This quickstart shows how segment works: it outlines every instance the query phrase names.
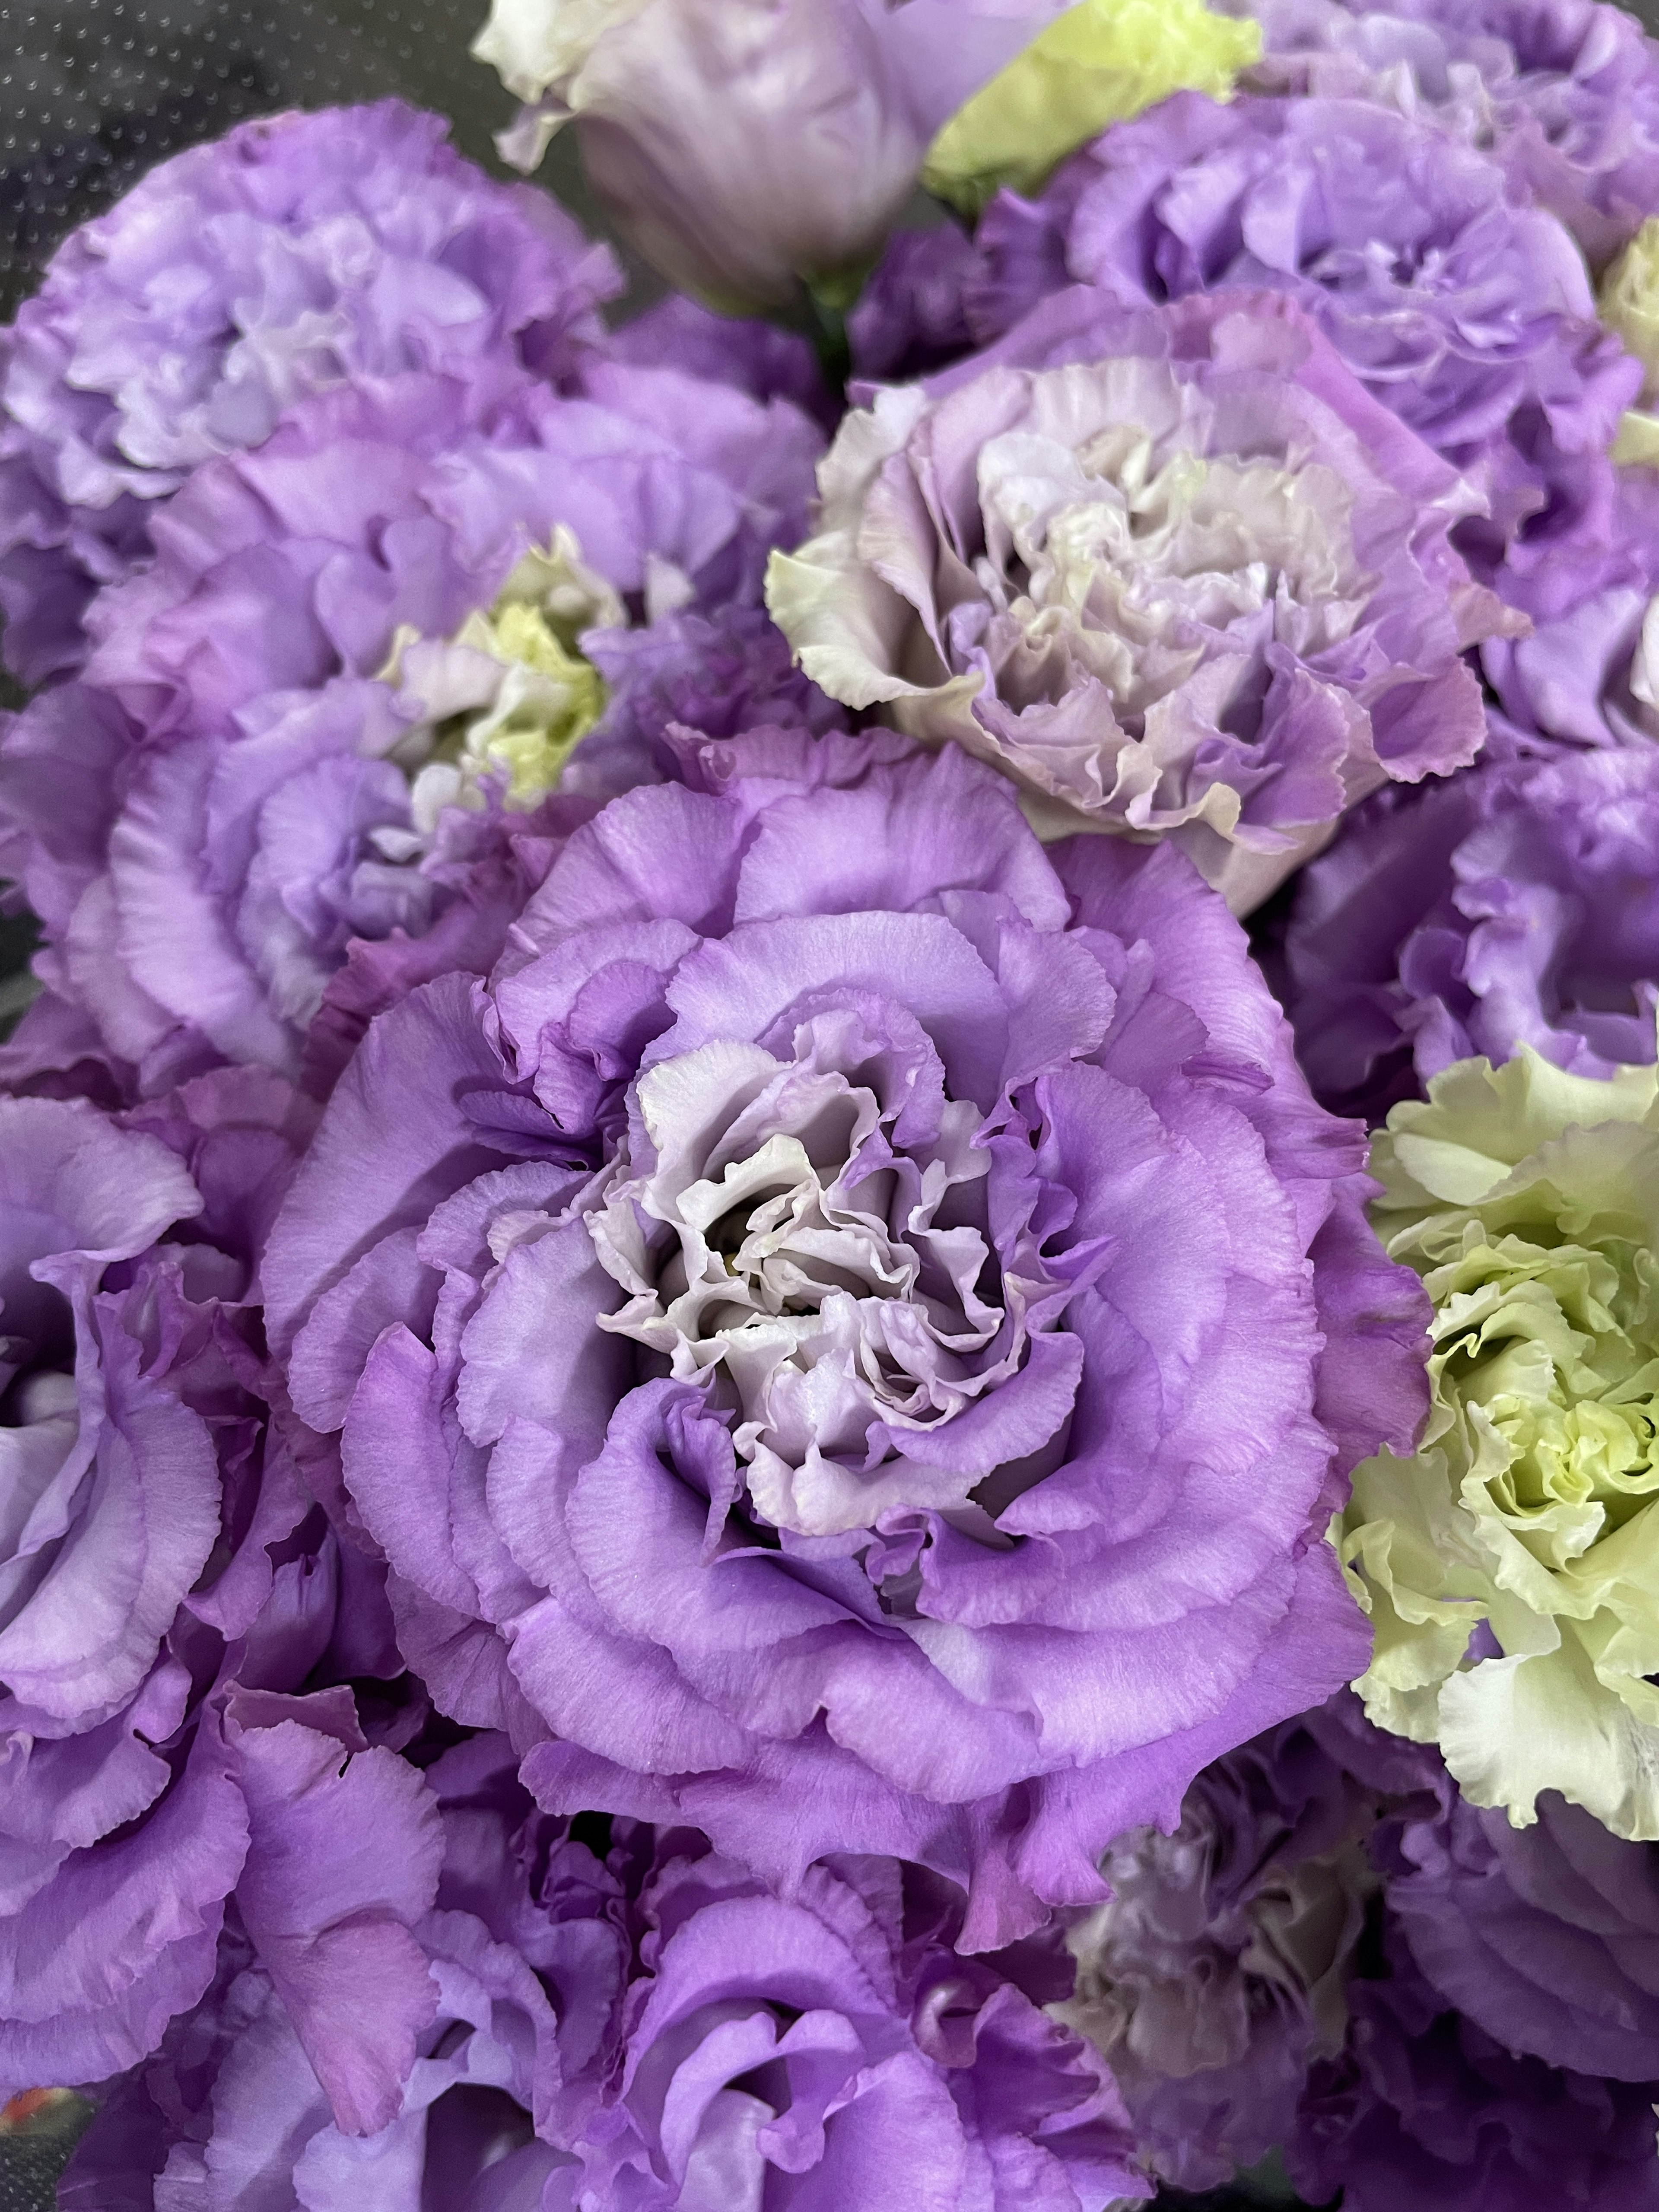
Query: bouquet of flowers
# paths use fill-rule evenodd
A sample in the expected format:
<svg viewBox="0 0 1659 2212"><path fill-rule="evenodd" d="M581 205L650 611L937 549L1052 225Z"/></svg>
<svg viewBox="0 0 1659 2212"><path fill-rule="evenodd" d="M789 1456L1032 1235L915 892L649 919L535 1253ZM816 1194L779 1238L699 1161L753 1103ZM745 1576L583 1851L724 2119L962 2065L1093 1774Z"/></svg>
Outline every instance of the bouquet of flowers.
<svg viewBox="0 0 1659 2212"><path fill-rule="evenodd" d="M1586 0L497 0L476 45L522 105L502 152L527 172L567 128L619 234L675 288L630 317L620 264L532 183L492 180L399 103L275 117L170 160L67 243L0 342L0 610L21 705L0 734L0 869L40 925L34 1000L0 1051L0 2095L81 2088L94 2108L59 2202L113 2212L1104 2212L1277 2159L1305 2199L1367 2212L1659 2211L1659 46Z"/></svg>

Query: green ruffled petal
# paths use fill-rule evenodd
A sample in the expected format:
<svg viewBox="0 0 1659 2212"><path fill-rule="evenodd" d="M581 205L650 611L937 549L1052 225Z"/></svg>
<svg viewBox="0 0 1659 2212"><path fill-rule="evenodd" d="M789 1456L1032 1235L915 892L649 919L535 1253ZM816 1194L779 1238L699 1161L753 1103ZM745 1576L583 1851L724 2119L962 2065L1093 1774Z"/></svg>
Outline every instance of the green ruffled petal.
<svg viewBox="0 0 1659 2212"><path fill-rule="evenodd" d="M1432 1409L1419 1451L1408 1461L1384 1454L1358 1469L1340 1534L1341 1558L1376 1632L1373 1664L1358 1686L1374 1721L1418 1740L1437 1740L1466 1795L1528 1822L1540 1790L1556 1789L1626 1837L1659 1838L1659 1076L1652 1066L1624 1070L1609 1082L1570 1076L1525 1049L1503 1068L1467 1060L1435 1080L1427 1102L1397 1107L1374 1148L1373 1169L1384 1188L1373 1217L1392 1256L1416 1267L1433 1298Z"/></svg>
<svg viewBox="0 0 1659 2212"><path fill-rule="evenodd" d="M1261 58L1261 26L1212 14L1199 0L1082 0L1042 30L1016 58L948 120L933 140L922 174L928 190L973 217L1004 185L1027 194L1038 191L1061 160L1108 128L1182 89L1197 90L1223 100L1231 95L1237 73Z"/></svg>

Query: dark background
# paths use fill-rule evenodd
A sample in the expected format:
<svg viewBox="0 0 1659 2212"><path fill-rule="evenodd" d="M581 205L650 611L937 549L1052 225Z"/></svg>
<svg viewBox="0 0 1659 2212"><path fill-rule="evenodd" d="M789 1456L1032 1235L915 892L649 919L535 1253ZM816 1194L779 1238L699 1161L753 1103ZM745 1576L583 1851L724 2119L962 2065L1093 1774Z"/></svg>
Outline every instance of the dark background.
<svg viewBox="0 0 1659 2212"><path fill-rule="evenodd" d="M62 5L0 5L0 320L10 317L66 233L119 196L157 161L258 113L397 95L449 115L459 149L495 174L509 174L495 155L491 135L509 121L514 105L493 75L465 52L488 9L485 0L62 0ZM43 2112L21 2128L0 2118L0 2212L50 2212L57 2175L87 2108L77 2102ZM1166 2212L1247 2212L1247 2208L1297 2203L1279 2174L1262 2169L1234 2189L1197 2198L1165 2192ZM607 232L583 184L572 142L559 138L539 176L593 231ZM30 925L0 918L0 1024L20 1007ZM659 288L627 255L638 301ZM1644 0L1634 12L1659 30L1659 0Z"/></svg>

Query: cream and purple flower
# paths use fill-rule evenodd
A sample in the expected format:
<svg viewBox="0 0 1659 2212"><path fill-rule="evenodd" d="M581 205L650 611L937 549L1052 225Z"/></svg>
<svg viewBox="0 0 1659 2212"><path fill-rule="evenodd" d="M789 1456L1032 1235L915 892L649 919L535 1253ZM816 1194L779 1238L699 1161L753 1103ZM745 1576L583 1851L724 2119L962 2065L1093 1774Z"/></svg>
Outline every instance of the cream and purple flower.
<svg viewBox="0 0 1659 2212"><path fill-rule="evenodd" d="M797 554L773 557L769 602L806 672L826 692L934 744L954 741L1014 779L1044 835L1087 829L1171 837L1243 912L1328 840L1344 809L1389 781L1416 781L1472 761L1486 738L1482 698L1464 648L1518 625L1469 575L1448 533L1476 501L1468 487L1363 389L1310 324L1283 298L1233 292L1136 311L1080 286L1048 300L994 348L924 383L886 391L847 418L822 469L819 531Z"/></svg>
<svg viewBox="0 0 1659 2212"><path fill-rule="evenodd" d="M1641 380L1638 367L1600 323L1582 252L1562 223L1515 189L1496 163L1425 119L1361 100L1244 98L1228 106L1185 94L1079 153L1035 203L1004 194L988 212L976 238L985 270L968 288L969 315L982 339L997 334L1046 294L1071 280L1088 283L1127 302L1158 303L1239 286L1280 291L1310 315L1368 391L1477 489L1483 505L1459 524L1454 540L1481 577L1532 611L1532 578L1577 572L1607 542L1616 483L1607 449Z"/></svg>

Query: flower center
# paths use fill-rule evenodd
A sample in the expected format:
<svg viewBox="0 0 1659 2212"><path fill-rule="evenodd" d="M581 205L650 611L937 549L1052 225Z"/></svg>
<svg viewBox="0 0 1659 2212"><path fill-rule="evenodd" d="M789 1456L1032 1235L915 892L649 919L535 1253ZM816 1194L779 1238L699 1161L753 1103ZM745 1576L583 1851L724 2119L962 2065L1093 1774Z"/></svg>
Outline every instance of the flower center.
<svg viewBox="0 0 1659 2212"><path fill-rule="evenodd" d="M1497 1247L1472 1247L1451 1271L1452 1286L1442 1303L1437 1361L1474 1426L1476 1460L1490 1503L1535 1554L1557 1565L1633 1516L1659 1489L1659 1414L1651 1364L1644 1362L1618 1316L1628 1293L1603 1257L1570 1245L1547 1249L1510 1237Z"/></svg>
<svg viewBox="0 0 1659 2212"><path fill-rule="evenodd" d="M629 1295L603 1325L650 1349L682 1380L707 1380L734 1417L733 1438L756 1507L775 1525L818 1536L865 1528L895 1508L963 1507L991 1467L935 1464L928 1440L1016 1372L1028 1347L1032 1286L1009 1273L993 1241L986 1206L990 1162L977 1107L945 1097L935 1060L920 1082L854 1015L820 1014L799 1025L791 1058L750 1043L714 1042L657 1063L637 1081L629 1136L617 1155L605 1202L587 1221L599 1261Z"/></svg>
<svg viewBox="0 0 1659 2212"><path fill-rule="evenodd" d="M627 616L614 590L583 563L574 534L560 525L546 551L531 551L517 564L489 611L474 612L451 641L435 641L400 630L385 674L416 707L421 719L399 743L392 756L411 777L411 811L420 836L429 838L445 806L483 808L492 788L509 810L528 811L555 788L574 747L600 721L607 702L607 689L595 667L577 650L577 639L590 628L622 626Z"/></svg>
<svg viewBox="0 0 1659 2212"><path fill-rule="evenodd" d="M980 493L987 547L975 570L991 612L986 640L1005 696L1024 706L1091 675L1107 687L1122 724L1138 729L1150 707L1180 687L1218 647L1257 653L1279 641L1306 659L1351 634L1371 588L1353 556L1349 493L1334 471L1312 461L1296 466L1232 456L1205 457L1133 422L1112 425L1076 446L1042 432L1016 431L988 441L980 457Z"/></svg>

